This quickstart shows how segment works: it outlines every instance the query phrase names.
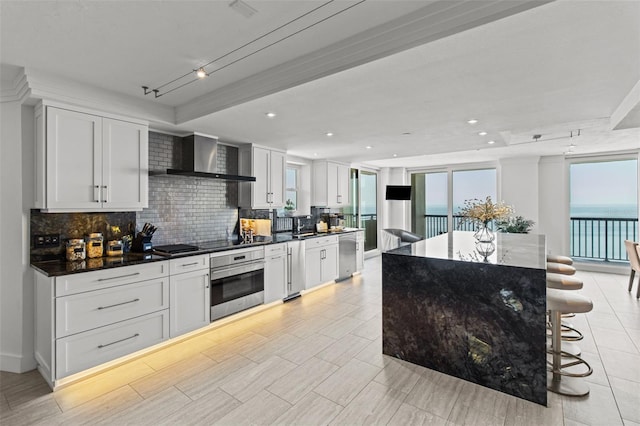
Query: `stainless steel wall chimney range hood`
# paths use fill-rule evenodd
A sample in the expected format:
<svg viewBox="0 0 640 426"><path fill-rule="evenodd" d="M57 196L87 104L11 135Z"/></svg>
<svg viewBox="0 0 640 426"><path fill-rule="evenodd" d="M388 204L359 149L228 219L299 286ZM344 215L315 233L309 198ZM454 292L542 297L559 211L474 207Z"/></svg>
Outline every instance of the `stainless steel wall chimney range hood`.
<svg viewBox="0 0 640 426"><path fill-rule="evenodd" d="M167 169L166 174L219 179L237 181L244 181L255 182L257 178L250 176L233 175L218 173L217 166L217 140L212 138L197 134L193 134L182 139L182 169Z"/></svg>

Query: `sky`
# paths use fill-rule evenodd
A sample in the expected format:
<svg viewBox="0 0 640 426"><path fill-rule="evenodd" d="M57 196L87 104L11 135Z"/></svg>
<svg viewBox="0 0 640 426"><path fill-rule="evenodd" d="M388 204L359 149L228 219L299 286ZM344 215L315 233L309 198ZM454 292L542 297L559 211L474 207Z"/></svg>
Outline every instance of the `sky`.
<svg viewBox="0 0 640 426"><path fill-rule="evenodd" d="M624 160L624 161L572 164L570 168L570 189L571 205L588 205L637 204L638 198L637 160Z"/></svg>
<svg viewBox="0 0 640 426"><path fill-rule="evenodd" d="M480 170L459 171L453 172L453 202L455 207L462 207L465 200L470 200L475 198L484 200L487 196L491 196L493 201L498 201L496 198L496 169L484 169ZM431 214L443 214L438 207L446 207L447 203L447 172L441 172L439 173L430 173L426 175L426 194L427 212ZM434 207L439 211L433 211Z"/></svg>

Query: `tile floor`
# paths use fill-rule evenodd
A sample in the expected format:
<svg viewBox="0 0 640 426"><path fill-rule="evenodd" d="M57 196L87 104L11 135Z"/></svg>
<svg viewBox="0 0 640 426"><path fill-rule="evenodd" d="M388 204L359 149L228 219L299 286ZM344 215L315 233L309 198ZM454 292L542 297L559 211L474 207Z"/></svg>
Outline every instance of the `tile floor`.
<svg viewBox="0 0 640 426"><path fill-rule="evenodd" d="M543 425L640 425L640 303L626 291L626 276L582 272L577 275L585 281L584 293L593 299L595 307L591 313L577 317L573 321L587 336L579 345L596 372L587 379L592 390L588 397L568 398L549 393L549 408L544 407L381 355L381 294L380 261L380 257L367 260L364 274L309 294L290 302L208 332L52 393L36 371L23 374L0 373L0 424L7 425L148 424L152 425L223 424L287 424L310 425L330 424Z"/></svg>

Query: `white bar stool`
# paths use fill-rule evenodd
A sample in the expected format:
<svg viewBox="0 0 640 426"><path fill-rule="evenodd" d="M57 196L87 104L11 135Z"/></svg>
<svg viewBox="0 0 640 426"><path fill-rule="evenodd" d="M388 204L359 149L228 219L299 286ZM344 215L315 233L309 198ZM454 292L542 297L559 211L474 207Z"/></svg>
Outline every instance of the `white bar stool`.
<svg viewBox="0 0 640 426"><path fill-rule="evenodd" d="M550 273L546 273L546 284L547 288L562 290L579 290L583 288L583 281L575 277L560 274ZM563 351L576 356L581 355L581 350L577 344L571 342L583 339L583 334L569 323L562 321L562 339L565 343L563 345ZM570 316L574 316L573 312Z"/></svg>
<svg viewBox="0 0 640 426"><path fill-rule="evenodd" d="M567 256L557 255L547 255L547 262L559 263L562 264L569 265L573 265L573 259Z"/></svg>
<svg viewBox="0 0 640 426"><path fill-rule="evenodd" d="M552 348L549 352L552 356L552 362L547 361L550 366L547 370L552 373L547 382L547 389L555 393L570 396L583 396L589 394L589 388L584 382L574 379L591 375L593 371L590 365L580 357L562 351L561 320L561 315L568 312L585 313L593 310L593 304L590 299L575 292L547 288L547 309L550 313L552 333ZM587 371L582 373L569 373L566 368L582 364L586 365ZM572 358L573 361L562 364L562 357Z"/></svg>
<svg viewBox="0 0 640 426"><path fill-rule="evenodd" d="M563 263L547 262L547 266L546 268L547 272L560 274L567 275L575 275L576 271L575 267Z"/></svg>

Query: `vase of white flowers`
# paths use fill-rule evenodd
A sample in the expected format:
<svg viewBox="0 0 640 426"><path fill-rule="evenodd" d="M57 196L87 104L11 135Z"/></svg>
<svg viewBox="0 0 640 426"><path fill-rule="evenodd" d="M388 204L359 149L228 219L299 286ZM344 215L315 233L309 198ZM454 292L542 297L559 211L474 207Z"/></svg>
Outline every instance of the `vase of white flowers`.
<svg viewBox="0 0 640 426"><path fill-rule="evenodd" d="M490 222L496 220L507 217L513 212L513 208L501 202L494 203L489 195L484 201L478 199L466 200L463 208L460 213L465 219L473 221L477 224L477 229L474 236L478 242L490 242L495 239L495 235L489 226Z"/></svg>

